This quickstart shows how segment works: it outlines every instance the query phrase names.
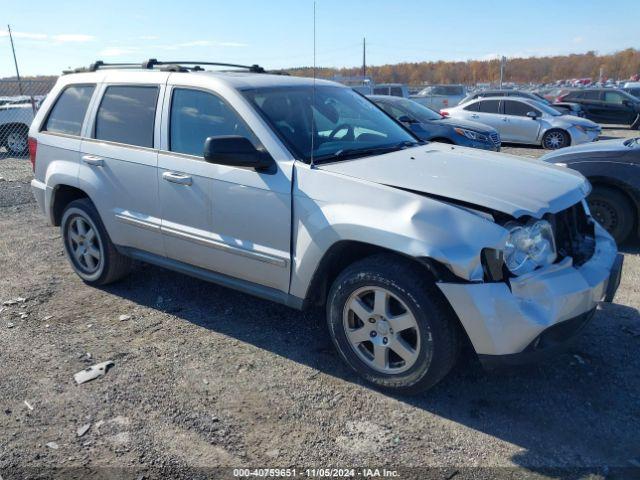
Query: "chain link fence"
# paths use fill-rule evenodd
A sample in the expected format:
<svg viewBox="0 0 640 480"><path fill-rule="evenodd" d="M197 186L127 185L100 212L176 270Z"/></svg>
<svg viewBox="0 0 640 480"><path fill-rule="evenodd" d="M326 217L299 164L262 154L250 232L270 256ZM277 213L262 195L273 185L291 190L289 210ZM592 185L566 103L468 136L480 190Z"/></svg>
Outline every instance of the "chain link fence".
<svg viewBox="0 0 640 480"><path fill-rule="evenodd" d="M28 130L40 105L55 83L55 79L50 80L4 80L0 80L0 158L7 157L23 157L28 155Z"/></svg>

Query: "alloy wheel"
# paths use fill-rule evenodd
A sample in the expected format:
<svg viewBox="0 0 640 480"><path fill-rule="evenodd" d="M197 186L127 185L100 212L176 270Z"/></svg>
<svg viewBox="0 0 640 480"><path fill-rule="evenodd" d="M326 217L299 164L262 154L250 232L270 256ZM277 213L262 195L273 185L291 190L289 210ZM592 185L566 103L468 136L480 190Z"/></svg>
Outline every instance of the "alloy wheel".
<svg viewBox="0 0 640 480"><path fill-rule="evenodd" d="M67 228L67 245L75 265L85 274L92 274L98 271L101 266L103 259L103 251L101 243L95 227L89 220L79 215L75 215L69 220Z"/></svg>
<svg viewBox="0 0 640 480"><path fill-rule="evenodd" d="M545 148L550 149L557 149L565 146L565 136L562 132L554 131L547 134L544 139L544 144Z"/></svg>
<svg viewBox="0 0 640 480"><path fill-rule="evenodd" d="M19 154L24 153L27 149L28 143L27 136L20 132L12 132L7 135L6 140L6 144L9 150L14 153Z"/></svg>
<svg viewBox="0 0 640 480"><path fill-rule="evenodd" d="M351 294L345 305L343 313L343 325L347 338L352 349L365 364L376 371L387 374L399 374L409 369L417 362L421 346L417 320L405 303L387 289L376 286L359 288Z"/></svg>

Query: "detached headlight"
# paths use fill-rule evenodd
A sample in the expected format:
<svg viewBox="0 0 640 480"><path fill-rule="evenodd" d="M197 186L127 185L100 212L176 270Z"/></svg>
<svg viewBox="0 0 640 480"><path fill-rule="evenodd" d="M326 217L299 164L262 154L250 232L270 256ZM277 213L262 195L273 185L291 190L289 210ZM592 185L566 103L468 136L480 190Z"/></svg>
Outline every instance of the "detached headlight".
<svg viewBox="0 0 640 480"><path fill-rule="evenodd" d="M544 220L540 220L526 225L522 225L515 222L510 222L504 226L509 230L510 234L505 247L504 257L506 266L514 275L519 276L534 271L536 268L552 264L556 260L557 256L556 247L552 228L550 223Z"/></svg>
<svg viewBox="0 0 640 480"><path fill-rule="evenodd" d="M473 140L486 142L489 140L487 136L483 134L470 130L457 127L453 129L457 134L461 135Z"/></svg>

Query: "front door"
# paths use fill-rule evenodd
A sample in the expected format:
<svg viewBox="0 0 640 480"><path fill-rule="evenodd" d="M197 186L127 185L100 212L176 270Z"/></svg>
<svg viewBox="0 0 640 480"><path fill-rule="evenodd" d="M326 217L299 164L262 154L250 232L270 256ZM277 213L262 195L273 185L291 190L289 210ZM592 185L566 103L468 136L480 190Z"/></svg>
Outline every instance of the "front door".
<svg viewBox="0 0 640 480"><path fill-rule="evenodd" d="M539 117L543 114L538 110L527 103L515 100L503 100L504 121L503 129L501 133L503 139L508 139L511 141L522 143L537 143L540 129L540 121L527 116L527 112L534 111Z"/></svg>
<svg viewBox="0 0 640 480"><path fill-rule="evenodd" d="M248 138L257 146L261 146L260 141L232 107L218 95L211 91L171 85L165 97L163 132L167 132L158 159L158 176L162 223L161 229L166 253L169 258L219 273L286 292L289 284L291 213L291 185L290 174L279 167L275 173L262 173L249 168L232 167L207 163L202 156L205 139L210 136L239 135Z"/></svg>

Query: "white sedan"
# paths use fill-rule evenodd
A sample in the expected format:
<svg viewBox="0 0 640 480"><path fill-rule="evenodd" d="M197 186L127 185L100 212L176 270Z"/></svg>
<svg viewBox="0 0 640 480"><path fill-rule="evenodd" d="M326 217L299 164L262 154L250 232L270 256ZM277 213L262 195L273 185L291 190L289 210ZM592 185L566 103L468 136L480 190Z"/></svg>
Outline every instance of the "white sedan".
<svg viewBox="0 0 640 480"><path fill-rule="evenodd" d="M540 145L546 149L555 149L594 141L601 134L601 126L587 119L569 115L563 115L556 110L540 102L524 98L482 97L454 107L441 110L442 114L448 117L479 122L490 126L499 131L502 142Z"/></svg>

